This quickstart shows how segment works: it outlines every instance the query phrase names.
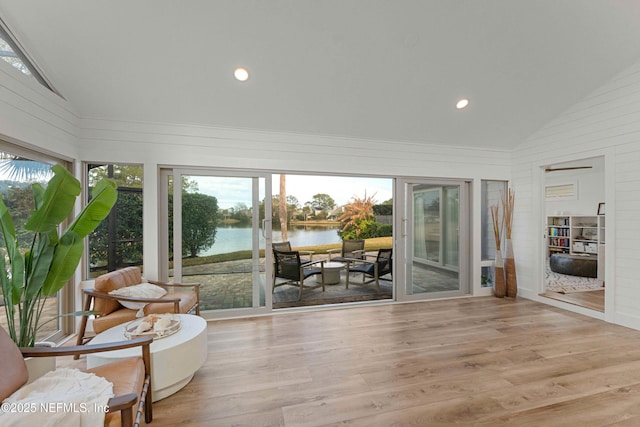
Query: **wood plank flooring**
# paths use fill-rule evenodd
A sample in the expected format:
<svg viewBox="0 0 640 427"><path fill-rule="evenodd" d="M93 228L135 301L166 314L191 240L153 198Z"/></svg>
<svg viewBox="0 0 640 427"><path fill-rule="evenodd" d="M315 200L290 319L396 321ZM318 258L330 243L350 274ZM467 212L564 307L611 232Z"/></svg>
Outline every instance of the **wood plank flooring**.
<svg viewBox="0 0 640 427"><path fill-rule="evenodd" d="M598 311L604 312L605 296L605 289L587 292L561 293L549 291L539 295L549 298L565 302Z"/></svg>
<svg viewBox="0 0 640 427"><path fill-rule="evenodd" d="M207 362L183 390L154 404L154 426L306 426L498 426L640 426L640 332L600 321L524 299L510 300L486 297L364 307L323 311L290 313L256 318L210 322L208 327L209 353Z"/></svg>

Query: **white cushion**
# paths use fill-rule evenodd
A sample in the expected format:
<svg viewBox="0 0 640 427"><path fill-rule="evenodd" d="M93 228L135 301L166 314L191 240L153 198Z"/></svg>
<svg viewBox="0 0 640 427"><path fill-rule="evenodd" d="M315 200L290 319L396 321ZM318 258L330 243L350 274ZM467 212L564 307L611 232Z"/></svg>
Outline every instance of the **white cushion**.
<svg viewBox="0 0 640 427"><path fill-rule="evenodd" d="M109 292L110 295L141 298L160 298L168 293L165 288L149 283L143 283L135 285L122 287L122 288ZM128 308L133 309L142 310L148 303L142 303L119 300L120 304Z"/></svg>

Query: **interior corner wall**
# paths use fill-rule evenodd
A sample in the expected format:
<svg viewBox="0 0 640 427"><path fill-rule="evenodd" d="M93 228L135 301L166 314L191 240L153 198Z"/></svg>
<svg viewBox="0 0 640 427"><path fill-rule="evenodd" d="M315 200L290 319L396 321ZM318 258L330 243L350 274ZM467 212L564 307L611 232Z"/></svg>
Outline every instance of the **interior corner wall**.
<svg viewBox="0 0 640 427"><path fill-rule="evenodd" d="M541 168L544 165L604 155L605 167L606 234L605 312L604 319L610 322L640 329L640 287L637 279L640 275L640 253L637 249L640 238L640 147L640 61L620 73L525 141L513 152L512 185L516 193L516 203L514 215L514 246L520 294L541 301L548 300L537 295L542 290L543 272L544 224L541 188L543 182Z"/></svg>
<svg viewBox="0 0 640 427"><path fill-rule="evenodd" d="M78 117L66 101L44 87L33 78L22 74L4 61L0 61L0 138L12 143L16 143L24 147L34 149L72 161L77 159L77 135L79 122Z"/></svg>

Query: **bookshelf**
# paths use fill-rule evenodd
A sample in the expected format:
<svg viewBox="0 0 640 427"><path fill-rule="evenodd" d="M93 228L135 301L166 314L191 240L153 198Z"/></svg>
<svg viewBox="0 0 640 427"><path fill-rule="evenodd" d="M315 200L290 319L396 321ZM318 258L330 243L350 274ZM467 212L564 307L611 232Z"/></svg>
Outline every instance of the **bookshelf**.
<svg viewBox="0 0 640 427"><path fill-rule="evenodd" d="M570 253L570 216L549 216L547 219L547 243L549 251L549 256L553 253Z"/></svg>
<svg viewBox="0 0 640 427"><path fill-rule="evenodd" d="M576 215L574 216L551 216L547 217L547 243L549 251L549 256L553 253L568 253L576 255L596 255L602 250L602 246L605 242L605 215L591 216Z"/></svg>

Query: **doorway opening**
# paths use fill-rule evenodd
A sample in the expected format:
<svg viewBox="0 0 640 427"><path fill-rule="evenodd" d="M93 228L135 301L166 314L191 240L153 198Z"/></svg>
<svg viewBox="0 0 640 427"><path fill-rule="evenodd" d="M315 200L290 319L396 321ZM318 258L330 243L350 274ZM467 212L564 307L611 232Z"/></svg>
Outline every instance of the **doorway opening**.
<svg viewBox="0 0 640 427"><path fill-rule="evenodd" d="M545 166L544 177L545 258L544 285L542 296L598 311L604 312L605 285L604 281L605 263L606 227L604 177L604 156L590 158Z"/></svg>

